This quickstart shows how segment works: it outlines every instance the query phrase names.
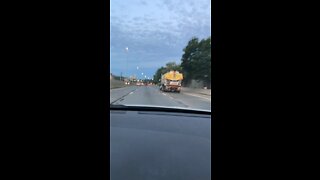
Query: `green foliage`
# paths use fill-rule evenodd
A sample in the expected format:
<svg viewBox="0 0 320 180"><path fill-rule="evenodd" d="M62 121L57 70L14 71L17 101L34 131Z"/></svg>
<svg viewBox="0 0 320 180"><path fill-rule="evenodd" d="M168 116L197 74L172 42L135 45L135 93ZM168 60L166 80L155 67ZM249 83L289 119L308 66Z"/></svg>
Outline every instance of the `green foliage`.
<svg viewBox="0 0 320 180"><path fill-rule="evenodd" d="M181 66L183 71L182 71L184 75L184 81L187 85L192 79L198 80L201 80L206 82L210 82L211 80L211 37L210 37L206 39L202 39L200 42L198 38L194 37L189 41L187 46L183 49L184 53L181 60L182 61Z"/></svg>
<svg viewBox="0 0 320 180"><path fill-rule="evenodd" d="M154 79L154 83L158 83L160 82L159 80L161 79L161 75L166 73L172 70L178 71L181 72L182 70L181 66L176 64L175 62L168 62L165 67L162 67L157 70L153 78Z"/></svg>
<svg viewBox="0 0 320 180"><path fill-rule="evenodd" d="M207 83L211 83L211 36L206 39L199 40L197 37L193 37L188 43L186 47L183 50L184 52L181 59L181 65L174 62L167 63L165 67L162 67L157 70L154 76L154 82L159 84L159 79L161 78L161 74L163 74L171 70L177 70L183 73L184 77L183 84L187 84L193 79L197 80L201 80Z"/></svg>

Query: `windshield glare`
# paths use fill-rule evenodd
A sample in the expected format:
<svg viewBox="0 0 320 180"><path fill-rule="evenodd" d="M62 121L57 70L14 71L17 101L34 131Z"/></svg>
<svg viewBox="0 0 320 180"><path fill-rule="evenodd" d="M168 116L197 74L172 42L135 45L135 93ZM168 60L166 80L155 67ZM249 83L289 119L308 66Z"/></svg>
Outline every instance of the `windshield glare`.
<svg viewBox="0 0 320 180"><path fill-rule="evenodd" d="M142 0L111 0L110 7L110 104L115 105L127 105L175 107L179 108L194 109L211 110L211 0L196 0L198 1L186 0L182 1L178 0L169 1L165 0L154 0L150 1Z"/></svg>

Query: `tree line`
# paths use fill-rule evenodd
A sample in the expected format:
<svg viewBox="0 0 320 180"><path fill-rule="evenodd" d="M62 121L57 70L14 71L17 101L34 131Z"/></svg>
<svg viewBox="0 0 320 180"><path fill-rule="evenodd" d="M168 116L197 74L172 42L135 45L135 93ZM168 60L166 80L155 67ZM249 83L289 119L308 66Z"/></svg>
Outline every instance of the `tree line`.
<svg viewBox="0 0 320 180"><path fill-rule="evenodd" d="M183 49L183 53L180 64L176 64L175 62L171 62L167 63L164 67L160 67L156 72L154 76L154 83L159 83L159 79L161 78L161 74L163 74L171 70L177 70L183 73L184 78L182 83L187 86L191 83L191 80L198 80L203 82L208 85L211 84L211 37L204 39L200 40L196 37L193 37L188 43L186 47Z"/></svg>

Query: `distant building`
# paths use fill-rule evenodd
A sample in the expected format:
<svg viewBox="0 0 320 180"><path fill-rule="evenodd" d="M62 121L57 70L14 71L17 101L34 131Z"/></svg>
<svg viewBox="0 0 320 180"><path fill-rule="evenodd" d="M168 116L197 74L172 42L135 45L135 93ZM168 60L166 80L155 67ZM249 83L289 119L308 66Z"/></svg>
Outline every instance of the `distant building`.
<svg viewBox="0 0 320 180"><path fill-rule="evenodd" d="M129 77L130 81L136 80L136 76L134 75Z"/></svg>

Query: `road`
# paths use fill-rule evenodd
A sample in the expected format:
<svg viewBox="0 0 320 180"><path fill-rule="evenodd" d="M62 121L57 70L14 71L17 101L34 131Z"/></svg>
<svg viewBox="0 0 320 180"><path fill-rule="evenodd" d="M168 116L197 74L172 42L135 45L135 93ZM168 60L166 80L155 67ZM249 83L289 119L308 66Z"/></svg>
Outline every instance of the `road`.
<svg viewBox="0 0 320 180"><path fill-rule="evenodd" d="M160 91L158 86L129 86L124 88L112 89L110 91L110 103L118 104L131 105L146 105L178 107L187 108L198 109L211 110L211 98L210 96L193 93L181 91L181 93L168 92L164 92Z"/></svg>

